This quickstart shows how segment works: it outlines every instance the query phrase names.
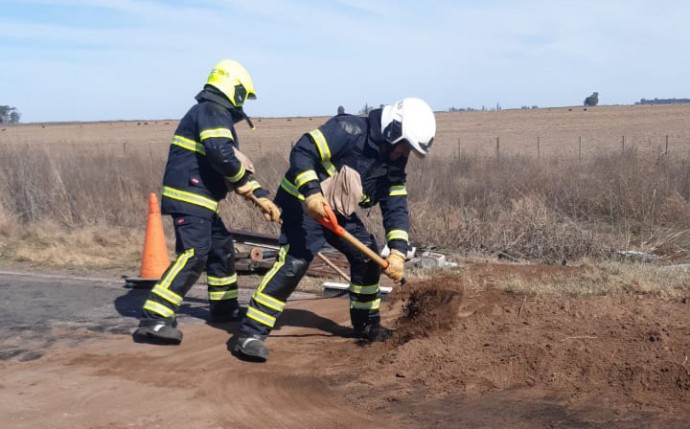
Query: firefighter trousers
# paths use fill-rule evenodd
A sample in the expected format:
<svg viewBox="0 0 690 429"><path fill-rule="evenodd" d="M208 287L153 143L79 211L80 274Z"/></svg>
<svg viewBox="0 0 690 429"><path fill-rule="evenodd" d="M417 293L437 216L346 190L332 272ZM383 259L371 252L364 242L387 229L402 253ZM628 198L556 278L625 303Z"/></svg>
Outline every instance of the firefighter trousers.
<svg viewBox="0 0 690 429"><path fill-rule="evenodd" d="M165 319L174 318L182 304L183 299L204 270L207 274L207 285L211 316L234 311L238 306L238 298L237 277L234 264L234 246L232 237L219 216L214 213L211 218L181 214L172 214L175 233L177 258L167 269L151 291L143 306L142 317L147 318Z"/></svg>
<svg viewBox="0 0 690 429"><path fill-rule="evenodd" d="M354 330L362 330L366 325L380 322L379 306L381 302L379 286L380 267L343 239L323 227L316 221L307 216L300 200L279 188L275 201L282 209L282 224L279 242L280 246L275 264L263 278L251 299L240 328L241 335L252 335L265 338L275 326L277 319L283 311L287 300L305 274L313 258L327 242L345 255L350 263L351 271L351 282L349 286L350 317ZM338 214L338 221L347 231L378 254L378 246L373 235L367 231L360 219L354 214L347 218Z"/></svg>

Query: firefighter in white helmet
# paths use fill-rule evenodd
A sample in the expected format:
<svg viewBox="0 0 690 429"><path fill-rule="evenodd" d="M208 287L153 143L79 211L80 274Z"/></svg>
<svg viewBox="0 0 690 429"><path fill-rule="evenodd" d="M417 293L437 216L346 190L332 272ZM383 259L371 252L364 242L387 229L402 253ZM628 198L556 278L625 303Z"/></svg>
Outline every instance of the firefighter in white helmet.
<svg viewBox="0 0 690 429"><path fill-rule="evenodd" d="M231 349L238 357L258 361L265 361L268 357L268 349L264 343L284 308L289 295L293 292L316 254L327 241L347 257L351 267L351 283L349 287L350 313L354 337L371 341L384 340L391 332L380 325L380 292L379 287L380 267L343 239L321 225L316 219L327 217L323 206L328 205L335 211L340 225L375 252L380 251L377 242L354 211L358 205L365 208L380 204L387 245L391 249L385 274L397 282L403 278L405 257L409 249L409 226L405 169L410 151L424 158L431 148L436 130L435 114L427 103L417 98L406 98L395 103L372 111L365 117L342 114L337 115L318 128L302 136L291 150L289 167L274 200L282 209L282 226L279 241L280 247L275 264L262 280L252 297L238 334L231 340Z"/></svg>
<svg viewBox="0 0 690 429"><path fill-rule="evenodd" d="M245 100L256 98L253 82L247 70L235 60L223 60L214 66L203 89L196 97L197 102L181 120L172 139L163 181L161 213L171 215L175 229L177 257L153 288L143 306L139 328L134 333L135 340L140 341L180 344L183 333L177 328L176 315L184 297L203 272L207 274L208 294L211 322L223 322L241 319L244 313L238 302L237 276L235 271L233 240L218 213L219 203L231 190L257 205L267 221L280 222L280 211L268 197L268 193L255 179L252 163L241 154L234 124L245 119L253 129L251 121L243 111Z"/></svg>

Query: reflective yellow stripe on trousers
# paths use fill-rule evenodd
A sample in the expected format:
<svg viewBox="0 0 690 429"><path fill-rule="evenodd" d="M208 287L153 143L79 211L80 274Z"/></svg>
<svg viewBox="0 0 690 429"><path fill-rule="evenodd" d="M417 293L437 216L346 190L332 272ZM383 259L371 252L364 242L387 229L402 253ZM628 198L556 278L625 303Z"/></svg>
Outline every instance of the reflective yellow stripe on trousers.
<svg viewBox="0 0 690 429"><path fill-rule="evenodd" d="M273 266L262 280L252 298L255 302L279 313L283 311L286 303L281 301L266 294L263 291L269 282L276 274L285 263L286 255L289 249L289 245L280 247L278 256ZM260 310L251 305L247 308L247 317L270 328L274 327L276 321L275 317Z"/></svg>

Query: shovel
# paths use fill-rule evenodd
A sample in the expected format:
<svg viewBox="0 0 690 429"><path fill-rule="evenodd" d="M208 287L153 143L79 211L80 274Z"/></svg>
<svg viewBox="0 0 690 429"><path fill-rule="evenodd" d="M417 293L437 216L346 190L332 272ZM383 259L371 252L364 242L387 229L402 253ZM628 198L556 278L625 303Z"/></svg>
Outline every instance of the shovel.
<svg viewBox="0 0 690 429"><path fill-rule="evenodd" d="M388 266L388 262L375 252L368 247L363 243L344 229L338 222L335 214L330 206L324 203L324 210L327 217L318 219L318 222L323 226L342 238L376 263L385 270ZM403 285L406 283L406 279L402 278L398 284Z"/></svg>

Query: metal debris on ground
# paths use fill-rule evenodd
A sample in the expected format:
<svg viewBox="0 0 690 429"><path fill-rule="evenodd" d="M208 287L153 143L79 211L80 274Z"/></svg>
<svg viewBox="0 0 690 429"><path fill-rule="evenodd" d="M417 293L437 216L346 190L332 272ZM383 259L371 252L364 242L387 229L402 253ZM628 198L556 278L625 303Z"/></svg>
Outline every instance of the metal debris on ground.
<svg viewBox="0 0 690 429"><path fill-rule="evenodd" d="M324 294L325 296L330 297L342 296L346 295L349 289L349 284L330 281L323 282ZM393 288L390 286L380 286L380 290L381 294L386 295L391 293Z"/></svg>
<svg viewBox="0 0 690 429"><path fill-rule="evenodd" d="M232 235L236 245L235 262L236 271L240 274L262 274L268 271L274 264L279 248L278 238L270 235L242 230L230 229ZM314 258L306 274L313 277L326 277L340 274L336 270L343 272L349 271L349 264L345 256L330 246L326 246L320 253L319 258Z"/></svg>
<svg viewBox="0 0 690 429"><path fill-rule="evenodd" d="M230 229L236 244L235 265L238 274L262 274L268 271L274 263L279 249L278 238L270 235L241 230ZM328 281L323 282L324 294L328 296L338 296L346 294L349 286L349 263L344 255L332 247L327 245L319 253L310 265L306 275L313 277L339 277L347 283ZM455 267L457 263L448 261L445 254L433 251L434 247L411 247L407 255L406 268L429 269ZM384 284L389 280L383 275L381 290L384 295L392 292L392 286ZM381 252L381 256L385 258L390 251L385 245Z"/></svg>

